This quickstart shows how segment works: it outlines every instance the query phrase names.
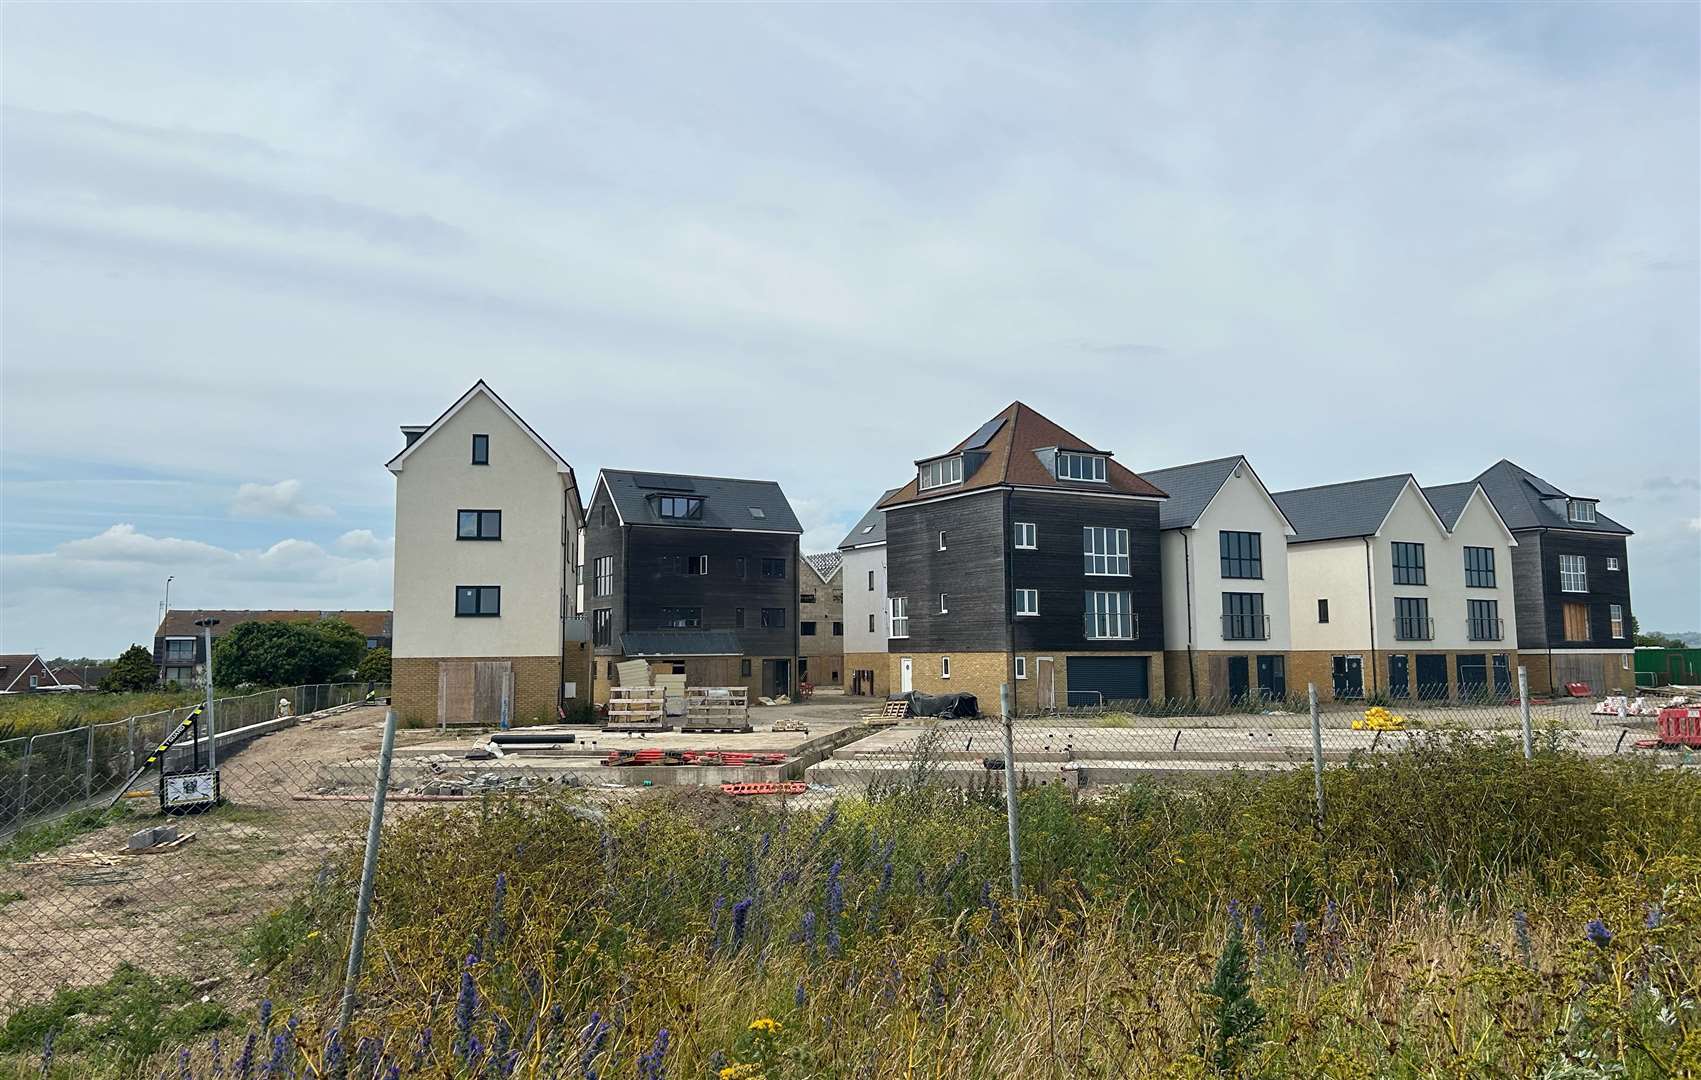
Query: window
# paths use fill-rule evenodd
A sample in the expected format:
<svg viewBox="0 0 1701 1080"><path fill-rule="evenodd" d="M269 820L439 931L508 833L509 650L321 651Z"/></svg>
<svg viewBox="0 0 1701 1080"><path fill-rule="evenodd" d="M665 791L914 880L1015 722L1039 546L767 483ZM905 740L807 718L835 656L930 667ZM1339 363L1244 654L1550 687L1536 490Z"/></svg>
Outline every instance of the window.
<svg viewBox="0 0 1701 1080"><path fill-rule="evenodd" d="M366 646L368 650L378 648L381 640L370 637L366 639Z"/></svg>
<svg viewBox="0 0 1701 1080"><path fill-rule="evenodd" d="M471 463L475 465L489 465L489 436L485 434L473 434L472 440Z"/></svg>
<svg viewBox="0 0 1701 1080"><path fill-rule="evenodd" d="M167 638L165 644L165 660L170 661L183 661L194 660L196 653L196 639L189 637Z"/></svg>
<svg viewBox="0 0 1701 1080"><path fill-rule="evenodd" d="M1018 616L1039 616L1038 589L1021 588L1016 590L1014 594L1014 613Z"/></svg>
<svg viewBox="0 0 1701 1080"><path fill-rule="evenodd" d="M685 663L677 661L672 663L671 673L675 675L682 675L686 674Z"/></svg>
<svg viewBox="0 0 1701 1080"><path fill-rule="evenodd" d="M747 678L751 676L752 672L752 661L748 658L743 658L740 664L740 676Z"/></svg>
<svg viewBox="0 0 1701 1080"><path fill-rule="evenodd" d="M875 571L871 569L867 571L867 591L874 591L875 587Z"/></svg>
<svg viewBox="0 0 1701 1080"><path fill-rule="evenodd" d="M1581 555L1559 555L1559 561L1561 592L1583 593L1588 591L1587 580L1586 557Z"/></svg>
<svg viewBox="0 0 1701 1080"><path fill-rule="evenodd" d="M952 457L922 464L918 470L918 490L926 490L937 487L960 483L963 477L963 462L961 457Z"/></svg>
<svg viewBox="0 0 1701 1080"><path fill-rule="evenodd" d="M593 595L597 597L607 597L613 595L613 559L612 555L598 557L594 563L594 584Z"/></svg>
<svg viewBox="0 0 1701 1080"><path fill-rule="evenodd" d="M783 579L787 577L786 568L786 560L782 558L763 558L761 566L762 577L773 579Z"/></svg>
<svg viewBox="0 0 1701 1080"><path fill-rule="evenodd" d="M187 666L169 667L164 669L164 681L168 683L175 682L182 686L190 685L195 681L194 668Z"/></svg>
<svg viewBox="0 0 1701 1080"><path fill-rule="evenodd" d="M657 499L658 515L667 519L701 519L702 499L697 497L673 496L663 496Z"/></svg>
<svg viewBox="0 0 1701 1080"><path fill-rule="evenodd" d="M1027 676L1026 656L1017 655L1014 659L1015 678L1018 680L1025 680Z"/></svg>
<svg viewBox="0 0 1701 1080"><path fill-rule="evenodd" d="M1264 640L1269 637L1264 612L1263 593L1251 593L1225 592L1221 594L1223 633L1224 640Z"/></svg>
<svg viewBox="0 0 1701 1080"><path fill-rule="evenodd" d="M1059 451L1056 457L1056 474L1058 479L1094 482L1104 482L1106 478L1106 458L1099 456Z"/></svg>
<svg viewBox="0 0 1701 1080"><path fill-rule="evenodd" d="M1318 623L1325 624L1329 622L1329 611L1328 600L1320 597L1317 601Z"/></svg>
<svg viewBox="0 0 1701 1080"><path fill-rule="evenodd" d="M745 609L742 607L736 607L734 613L734 624L735 628L741 629L745 627Z"/></svg>
<svg viewBox="0 0 1701 1080"><path fill-rule="evenodd" d="M1262 579L1261 552L1261 533L1221 531L1219 535L1221 574L1222 578L1249 579Z"/></svg>
<svg viewBox="0 0 1701 1080"><path fill-rule="evenodd" d="M941 593L939 596L938 614L944 614L948 613L948 597L946 593Z"/></svg>
<svg viewBox="0 0 1701 1080"><path fill-rule="evenodd" d="M1592 523L1596 521L1595 503L1587 500L1568 500L1568 517L1570 521L1580 523Z"/></svg>
<svg viewBox="0 0 1701 1080"><path fill-rule="evenodd" d="M494 617L500 615L500 586L456 586L456 617Z"/></svg>
<svg viewBox="0 0 1701 1080"><path fill-rule="evenodd" d="M768 629L783 629L786 624L784 608L762 608L760 615L760 627Z"/></svg>
<svg viewBox="0 0 1701 1080"><path fill-rule="evenodd" d="M29 676L29 689L37 689L39 686L39 676L34 674Z"/></svg>
<svg viewBox="0 0 1701 1080"><path fill-rule="evenodd" d="M683 556L682 573L689 576L706 576L708 572L708 556L704 555Z"/></svg>
<svg viewBox="0 0 1701 1080"><path fill-rule="evenodd" d="M592 632L593 646L611 646L612 609L595 609L592 615Z"/></svg>
<svg viewBox="0 0 1701 1080"><path fill-rule="evenodd" d="M609 506L605 503L598 509L599 524L605 527L609 525L610 511Z"/></svg>
<svg viewBox="0 0 1701 1080"><path fill-rule="evenodd" d="M1394 584L1415 585L1426 584L1424 549L1423 543L1392 542L1393 580Z"/></svg>
<svg viewBox="0 0 1701 1080"><path fill-rule="evenodd" d="M457 540L501 540L501 510L466 510L458 510Z"/></svg>
<svg viewBox="0 0 1701 1080"><path fill-rule="evenodd" d="M1498 602L1491 600L1467 600L1467 623L1468 639L1475 641L1497 641L1502 639L1502 625L1498 615Z"/></svg>
<svg viewBox="0 0 1701 1080"><path fill-rule="evenodd" d="M1116 640L1131 640L1134 635L1130 593L1113 591L1089 591L1085 594L1086 602L1085 623L1086 637L1091 640L1111 639Z"/></svg>
<svg viewBox="0 0 1701 1080"><path fill-rule="evenodd" d="M660 611L661 623L663 627L674 629L700 628L702 611L701 607L662 607Z"/></svg>
<svg viewBox="0 0 1701 1080"><path fill-rule="evenodd" d="M832 625L832 634L836 637L842 637L844 632L844 625L842 621L834 621Z"/></svg>
<svg viewBox="0 0 1701 1080"><path fill-rule="evenodd" d="M891 597L890 602L890 619L889 638L908 638L907 597Z"/></svg>
<svg viewBox="0 0 1701 1080"><path fill-rule="evenodd" d="M1466 546L1464 550L1464 561L1467 587L1490 588L1496 587L1494 552L1493 548Z"/></svg>
<svg viewBox="0 0 1701 1080"><path fill-rule="evenodd" d="M800 603L807 604L814 604L816 601L816 594L812 593L800 593Z"/></svg>
<svg viewBox="0 0 1701 1080"><path fill-rule="evenodd" d="M949 679L951 676L951 668L950 657L944 655L941 659L941 679Z"/></svg>
<svg viewBox="0 0 1701 1080"><path fill-rule="evenodd" d="M1619 559L1615 557L1608 557L1606 560L1606 571L1619 571L1621 568Z"/></svg>
<svg viewBox="0 0 1701 1080"><path fill-rule="evenodd" d="M1094 576L1126 576L1130 574L1128 529L1119 528L1094 527L1083 527L1085 573Z"/></svg>
<svg viewBox="0 0 1701 1080"><path fill-rule="evenodd" d="M1018 549L1029 550L1037 549L1037 527L1035 523L1017 522L1014 525L1014 547Z"/></svg>
<svg viewBox="0 0 1701 1080"><path fill-rule="evenodd" d="M1395 639L1400 640L1412 640L1421 641L1433 639L1433 629L1428 613L1427 598L1395 598Z"/></svg>
<svg viewBox="0 0 1701 1080"><path fill-rule="evenodd" d="M947 550L947 535L945 531L940 531L938 535L938 550L943 551Z"/></svg>
<svg viewBox="0 0 1701 1080"><path fill-rule="evenodd" d="M756 507L747 507L752 518L759 520L765 520L765 512L762 508Z"/></svg>
<svg viewBox="0 0 1701 1080"><path fill-rule="evenodd" d="M868 616L868 633L877 633L877 628L876 621L877 617L876 614L871 612Z"/></svg>
<svg viewBox="0 0 1701 1080"><path fill-rule="evenodd" d="M1622 605L1612 603L1609 607L1609 615L1611 631L1611 636L1616 639L1621 639L1625 637L1623 610Z"/></svg>
<svg viewBox="0 0 1701 1080"><path fill-rule="evenodd" d="M801 621L799 631L801 636L816 636L817 629L817 623L814 621Z"/></svg>
<svg viewBox="0 0 1701 1080"><path fill-rule="evenodd" d="M1562 604L1562 616L1564 640L1571 641L1587 641L1591 638L1588 606L1584 603L1569 602Z"/></svg>

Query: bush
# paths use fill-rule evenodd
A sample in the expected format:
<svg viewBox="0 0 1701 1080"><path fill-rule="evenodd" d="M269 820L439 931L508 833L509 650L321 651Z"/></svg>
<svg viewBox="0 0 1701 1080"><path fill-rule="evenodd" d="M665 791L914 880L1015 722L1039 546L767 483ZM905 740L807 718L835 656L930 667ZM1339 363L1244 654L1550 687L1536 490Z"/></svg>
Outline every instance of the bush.
<svg viewBox="0 0 1701 1080"><path fill-rule="evenodd" d="M149 690L158 683L158 673L151 653L140 644L133 644L122 653L114 663L109 673L100 685L100 690L121 692Z"/></svg>
<svg viewBox="0 0 1701 1080"><path fill-rule="evenodd" d="M373 683L387 683L391 681L392 658L390 649L386 647L378 647L367 652L360 662L356 672L357 681Z"/></svg>
<svg viewBox="0 0 1701 1080"><path fill-rule="evenodd" d="M214 677L219 686L241 685L280 686L329 682L339 675L353 671L363 655L365 640L356 629L343 620L332 619L309 623L275 622L243 622L214 643Z"/></svg>

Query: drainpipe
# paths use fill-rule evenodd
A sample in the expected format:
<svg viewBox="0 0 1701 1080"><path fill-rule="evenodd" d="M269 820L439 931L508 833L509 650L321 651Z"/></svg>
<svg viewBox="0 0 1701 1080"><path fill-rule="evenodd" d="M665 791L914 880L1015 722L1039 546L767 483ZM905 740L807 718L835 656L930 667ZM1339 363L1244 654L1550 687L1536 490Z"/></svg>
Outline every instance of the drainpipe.
<svg viewBox="0 0 1701 1080"><path fill-rule="evenodd" d="M1187 623L1187 644L1189 673L1189 697L1197 699L1195 660L1194 605L1193 599L1189 528L1180 530L1184 551L1184 577Z"/></svg>
<svg viewBox="0 0 1701 1080"><path fill-rule="evenodd" d="M1371 693L1379 693L1379 685L1377 679L1377 654L1376 640L1371 538L1366 536L1363 540L1365 551L1367 594L1367 606L1370 640Z"/></svg>
<svg viewBox="0 0 1701 1080"><path fill-rule="evenodd" d="M1004 601L1006 636L1006 682L1011 688L1012 702L1015 701L1016 683L1014 677L1014 659L1016 648L1014 629L1015 621L1012 609L1013 601L1013 546L1011 506L1011 493L1007 488L1003 494L1003 537Z"/></svg>

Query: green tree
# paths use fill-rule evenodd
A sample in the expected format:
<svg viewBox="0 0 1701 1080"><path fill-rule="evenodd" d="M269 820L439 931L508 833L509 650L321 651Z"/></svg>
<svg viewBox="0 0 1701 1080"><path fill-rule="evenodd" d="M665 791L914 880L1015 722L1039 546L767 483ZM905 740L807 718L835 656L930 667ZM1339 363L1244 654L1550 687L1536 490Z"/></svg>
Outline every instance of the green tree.
<svg viewBox="0 0 1701 1080"><path fill-rule="evenodd" d="M114 663L111 670L100 686L101 690L116 692L148 690L158 683L158 673L151 652L141 645L133 644L120 655Z"/></svg>
<svg viewBox="0 0 1701 1080"><path fill-rule="evenodd" d="M323 620L315 623L259 622L241 623L214 643L214 678L221 687L248 684L275 686L325 682L354 671L366 644L359 632L342 620Z"/></svg>
<svg viewBox="0 0 1701 1080"><path fill-rule="evenodd" d="M364 682L387 683L391 680L391 651L383 646L367 652L360 662L356 672L356 680Z"/></svg>

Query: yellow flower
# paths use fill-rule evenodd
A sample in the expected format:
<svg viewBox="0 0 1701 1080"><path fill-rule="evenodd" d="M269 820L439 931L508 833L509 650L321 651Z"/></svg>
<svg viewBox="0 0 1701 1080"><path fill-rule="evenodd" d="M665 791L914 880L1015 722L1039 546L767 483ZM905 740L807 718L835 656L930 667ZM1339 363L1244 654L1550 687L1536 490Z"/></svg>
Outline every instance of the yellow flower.
<svg viewBox="0 0 1701 1080"><path fill-rule="evenodd" d="M719 1070L719 1080L763 1080L759 1065L755 1063L734 1063Z"/></svg>
<svg viewBox="0 0 1701 1080"><path fill-rule="evenodd" d="M751 1022L749 1029L763 1034L772 1035L777 1033L782 1026L779 1022L771 1018L763 1017Z"/></svg>

